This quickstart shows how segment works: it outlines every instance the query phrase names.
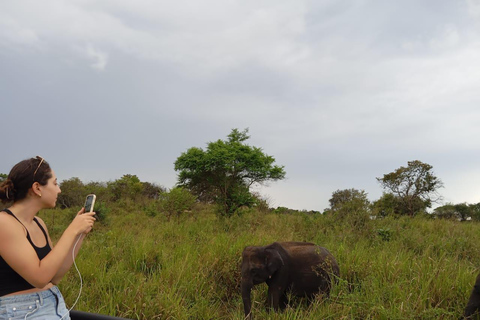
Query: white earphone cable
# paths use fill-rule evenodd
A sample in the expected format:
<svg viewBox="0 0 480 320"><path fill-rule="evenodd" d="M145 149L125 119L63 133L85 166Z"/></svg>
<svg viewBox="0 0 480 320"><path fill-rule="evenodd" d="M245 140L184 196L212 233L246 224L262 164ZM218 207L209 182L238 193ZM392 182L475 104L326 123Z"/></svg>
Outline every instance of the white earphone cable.
<svg viewBox="0 0 480 320"><path fill-rule="evenodd" d="M72 250L72 255L73 263L78 274L80 279L80 287L78 295L75 301L71 307L60 319L60 320L64 319L64 317L70 313L70 312L78 302L82 292L83 284L83 279L81 274L76 264L75 259L75 250L78 243L82 235L79 235L79 236Z"/></svg>

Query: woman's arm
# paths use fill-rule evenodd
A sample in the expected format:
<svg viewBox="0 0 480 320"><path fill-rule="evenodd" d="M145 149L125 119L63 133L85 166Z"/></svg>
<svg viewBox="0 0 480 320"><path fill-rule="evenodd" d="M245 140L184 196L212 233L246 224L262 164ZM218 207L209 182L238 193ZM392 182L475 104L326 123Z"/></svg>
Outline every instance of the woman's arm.
<svg viewBox="0 0 480 320"><path fill-rule="evenodd" d="M62 265L58 271L53 278L51 282L56 285L60 282L63 277L69 270L73 264L74 261L77 256L86 235L86 233L81 233L76 239L70 250L70 254L68 254ZM43 220L38 217L37 218L47 232L48 241L52 249L54 247L49 234L46 226ZM78 215L84 213L84 209L82 209L76 214Z"/></svg>
<svg viewBox="0 0 480 320"><path fill-rule="evenodd" d="M26 238L24 228L12 217L2 215L0 223L0 254L5 261L21 276L32 285L38 288L43 288L55 278L57 274L64 265L65 261L72 255L72 249L78 237L91 231L95 219L92 213L79 214L84 211L82 209L65 231L57 243L57 244L47 256L40 261L34 249Z"/></svg>
<svg viewBox="0 0 480 320"><path fill-rule="evenodd" d="M58 271L55 275L51 282L56 285L60 282L64 275L68 272L72 265L81 247L86 234L80 234L82 235L78 236L70 251L70 252L69 256L68 254L62 265Z"/></svg>

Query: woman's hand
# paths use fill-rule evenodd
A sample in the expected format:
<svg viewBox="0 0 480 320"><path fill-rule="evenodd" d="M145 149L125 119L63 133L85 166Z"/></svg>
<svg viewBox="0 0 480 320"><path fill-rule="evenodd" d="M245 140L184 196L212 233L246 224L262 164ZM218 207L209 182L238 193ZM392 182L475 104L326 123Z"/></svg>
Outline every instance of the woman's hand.
<svg viewBox="0 0 480 320"><path fill-rule="evenodd" d="M85 208L82 208L77 214L73 221L71 223L69 227L70 228L78 235L83 233L85 234L89 233L92 229L95 221L97 221L96 220L95 216L94 218L95 212L85 212Z"/></svg>

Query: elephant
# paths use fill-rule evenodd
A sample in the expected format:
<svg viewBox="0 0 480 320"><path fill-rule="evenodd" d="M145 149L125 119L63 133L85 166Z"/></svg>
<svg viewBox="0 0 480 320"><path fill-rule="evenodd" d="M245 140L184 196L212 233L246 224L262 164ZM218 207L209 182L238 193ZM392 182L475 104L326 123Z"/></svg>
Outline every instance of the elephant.
<svg viewBox="0 0 480 320"><path fill-rule="evenodd" d="M288 302L287 293L289 292L296 296L311 298L318 293L325 293L328 297L333 282L337 280L340 274L337 262L333 255L326 249L313 243L301 242L275 242L266 246L249 246L244 249L242 254L241 277L241 288L244 307L245 317L251 319L251 289L256 285L266 282L268 286L267 311L272 308L276 311L285 308Z"/></svg>
<svg viewBox="0 0 480 320"><path fill-rule="evenodd" d="M471 293L469 300L465 308L464 313L464 318L467 319L480 319L480 274L476 277L476 281Z"/></svg>

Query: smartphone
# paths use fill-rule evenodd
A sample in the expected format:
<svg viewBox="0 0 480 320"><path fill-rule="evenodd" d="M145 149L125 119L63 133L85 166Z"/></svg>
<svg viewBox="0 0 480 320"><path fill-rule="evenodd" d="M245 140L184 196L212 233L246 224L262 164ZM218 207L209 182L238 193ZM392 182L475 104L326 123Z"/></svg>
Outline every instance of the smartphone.
<svg viewBox="0 0 480 320"><path fill-rule="evenodd" d="M93 211L96 198L96 195L94 194L90 194L88 195L87 195L85 203L85 212L91 212Z"/></svg>

